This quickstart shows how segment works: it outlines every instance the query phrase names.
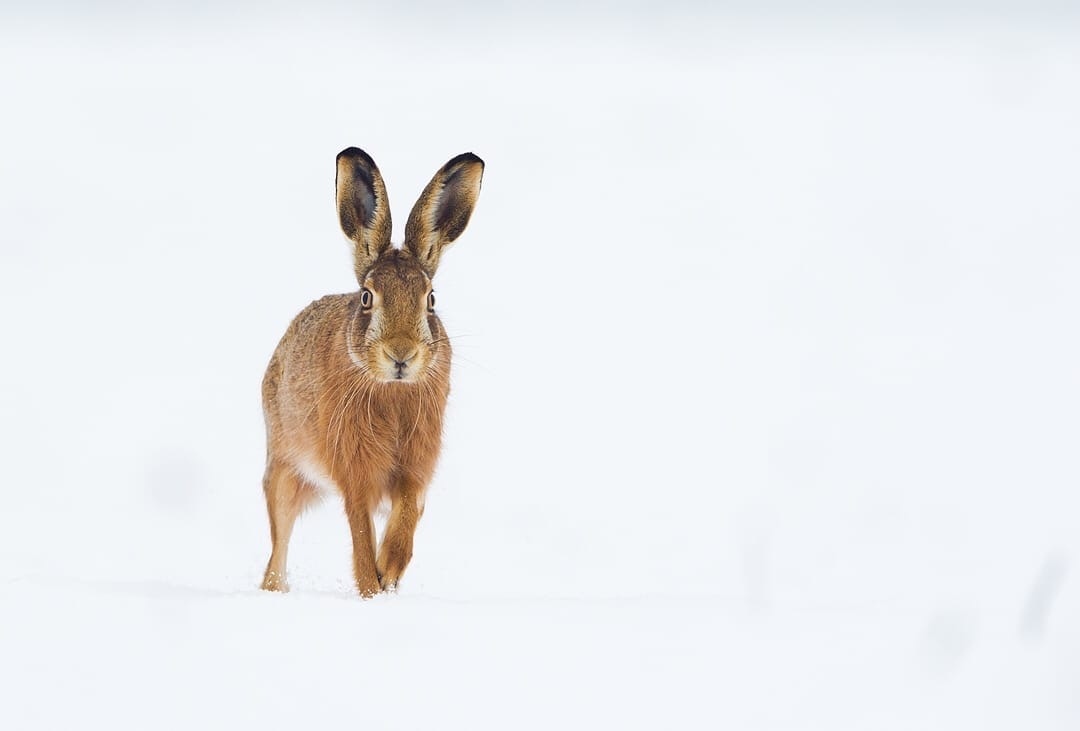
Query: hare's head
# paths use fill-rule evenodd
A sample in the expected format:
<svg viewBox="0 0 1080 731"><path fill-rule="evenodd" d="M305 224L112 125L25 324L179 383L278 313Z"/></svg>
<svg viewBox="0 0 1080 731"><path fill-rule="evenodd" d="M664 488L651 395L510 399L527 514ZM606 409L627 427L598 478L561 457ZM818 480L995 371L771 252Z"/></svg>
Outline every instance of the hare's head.
<svg viewBox="0 0 1080 731"><path fill-rule="evenodd" d="M380 382L420 383L439 364L448 365L446 335L436 314L432 281L443 249L463 233L479 194L484 166L483 160L468 152L452 159L437 172L413 208L406 225L404 245L398 250L391 245L391 217L383 180L372 158L358 148L347 148L337 156L336 196L342 230L353 244L355 274L362 290L355 296L355 311L349 326L347 342L353 362Z"/></svg>

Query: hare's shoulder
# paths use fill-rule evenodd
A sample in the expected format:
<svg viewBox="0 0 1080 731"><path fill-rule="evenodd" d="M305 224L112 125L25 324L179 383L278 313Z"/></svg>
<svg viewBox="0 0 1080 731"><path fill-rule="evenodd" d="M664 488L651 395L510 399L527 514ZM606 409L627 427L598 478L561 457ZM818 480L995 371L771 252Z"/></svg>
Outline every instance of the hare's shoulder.
<svg viewBox="0 0 1080 731"><path fill-rule="evenodd" d="M335 334L355 307L358 293L326 295L312 302L296 315L281 338L271 358L264 376L263 389L264 399L271 400L276 396L277 387L287 363L296 364L297 358L305 360L304 353L311 353L331 347Z"/></svg>
<svg viewBox="0 0 1080 731"><path fill-rule="evenodd" d="M326 295L312 302L296 316L290 326L288 330L304 329L324 322L330 319L335 319L346 315L352 310L359 295L358 291L349 293Z"/></svg>
<svg viewBox="0 0 1080 731"><path fill-rule="evenodd" d="M279 345L279 350L292 344L296 344L325 333L329 330L336 330L354 310L358 293L326 295L311 303L296 315L283 336Z"/></svg>

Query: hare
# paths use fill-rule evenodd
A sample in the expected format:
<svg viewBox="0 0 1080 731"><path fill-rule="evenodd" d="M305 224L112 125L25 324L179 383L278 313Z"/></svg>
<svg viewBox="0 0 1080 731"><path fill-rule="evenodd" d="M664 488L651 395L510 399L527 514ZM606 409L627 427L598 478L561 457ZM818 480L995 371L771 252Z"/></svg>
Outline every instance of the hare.
<svg viewBox="0 0 1080 731"><path fill-rule="evenodd" d="M359 292L322 297L308 306L292 321L271 358L261 388L267 432L267 459L263 484L269 516L272 550L262 584L264 590L287 591L286 562L289 541L297 516L322 493L335 490L342 495L352 537L354 577L358 592L365 598L396 587L412 556L414 532L424 509L425 495L439 455L444 410L449 390L451 345L436 311L432 283L443 249L458 238L466 227L480 192L484 161L469 152L453 158L438 171L422 193L407 221L402 249L391 246L391 218L384 182L372 158L359 148L347 148L336 157L336 198L341 228L351 243ZM376 552L373 512L385 498L391 505L384 536Z"/></svg>

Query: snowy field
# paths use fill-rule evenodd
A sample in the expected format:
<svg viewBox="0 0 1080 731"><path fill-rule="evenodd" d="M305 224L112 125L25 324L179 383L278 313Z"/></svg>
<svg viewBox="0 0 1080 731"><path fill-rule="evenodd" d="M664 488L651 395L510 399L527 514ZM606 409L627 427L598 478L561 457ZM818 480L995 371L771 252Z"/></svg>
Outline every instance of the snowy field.
<svg viewBox="0 0 1080 731"><path fill-rule="evenodd" d="M0 433L5 465L0 512L0 728L783 729L1080 729L1080 28L1074 15L964 9L931 16L708 13L680 2L671 10L493 12L495 8L305 12L117 7L101 12L6 8L0 21L0 302L5 342L0 368ZM260 485L264 445L258 385L270 354L293 314L322 294L356 288L332 200L335 153L352 144L369 151L383 170L398 229L429 176L452 155L473 150L487 161L482 196L469 228L444 258L435 286L457 352L443 458L400 592L362 602L351 587L349 535L340 504L330 500L300 520L290 551L291 594L258 592L270 544Z"/></svg>

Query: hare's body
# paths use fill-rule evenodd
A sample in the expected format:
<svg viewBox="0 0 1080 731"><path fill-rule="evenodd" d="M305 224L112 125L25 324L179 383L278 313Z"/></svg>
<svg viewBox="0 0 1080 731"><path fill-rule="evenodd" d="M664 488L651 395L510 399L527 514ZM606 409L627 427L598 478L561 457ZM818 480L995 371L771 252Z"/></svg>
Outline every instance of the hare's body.
<svg viewBox="0 0 1080 731"><path fill-rule="evenodd" d="M354 485L371 493L357 496L366 507L374 509L383 498L392 497L392 477L406 471L426 483L432 474L439 451L443 410L449 388L449 343L443 343L437 364L424 384L377 383L358 369L348 356L348 330L342 325L358 313L358 295L332 295L316 301L298 315L271 360L263 382L263 401L271 452L306 480L321 488ZM363 423L364 429L348 427Z"/></svg>
<svg viewBox="0 0 1080 731"><path fill-rule="evenodd" d="M479 190L482 163L474 155L456 157L436 175L411 215L403 250L389 246L389 213L379 172L367 155L351 147L338 157L338 199L343 228L355 244L356 273L363 288L357 293L327 296L311 304L296 317L277 346L263 381L263 404L267 430L267 461L264 484L271 529L272 551L262 588L286 591L286 556L293 525L300 512L321 492L337 490L343 498L352 535L356 586L364 597L395 586L412 555L413 535L439 454L444 410L449 389L451 347L434 309L431 281L441 248L460 235ZM376 552L372 512L386 499L391 507L383 542ZM460 222L456 229L444 223Z"/></svg>

